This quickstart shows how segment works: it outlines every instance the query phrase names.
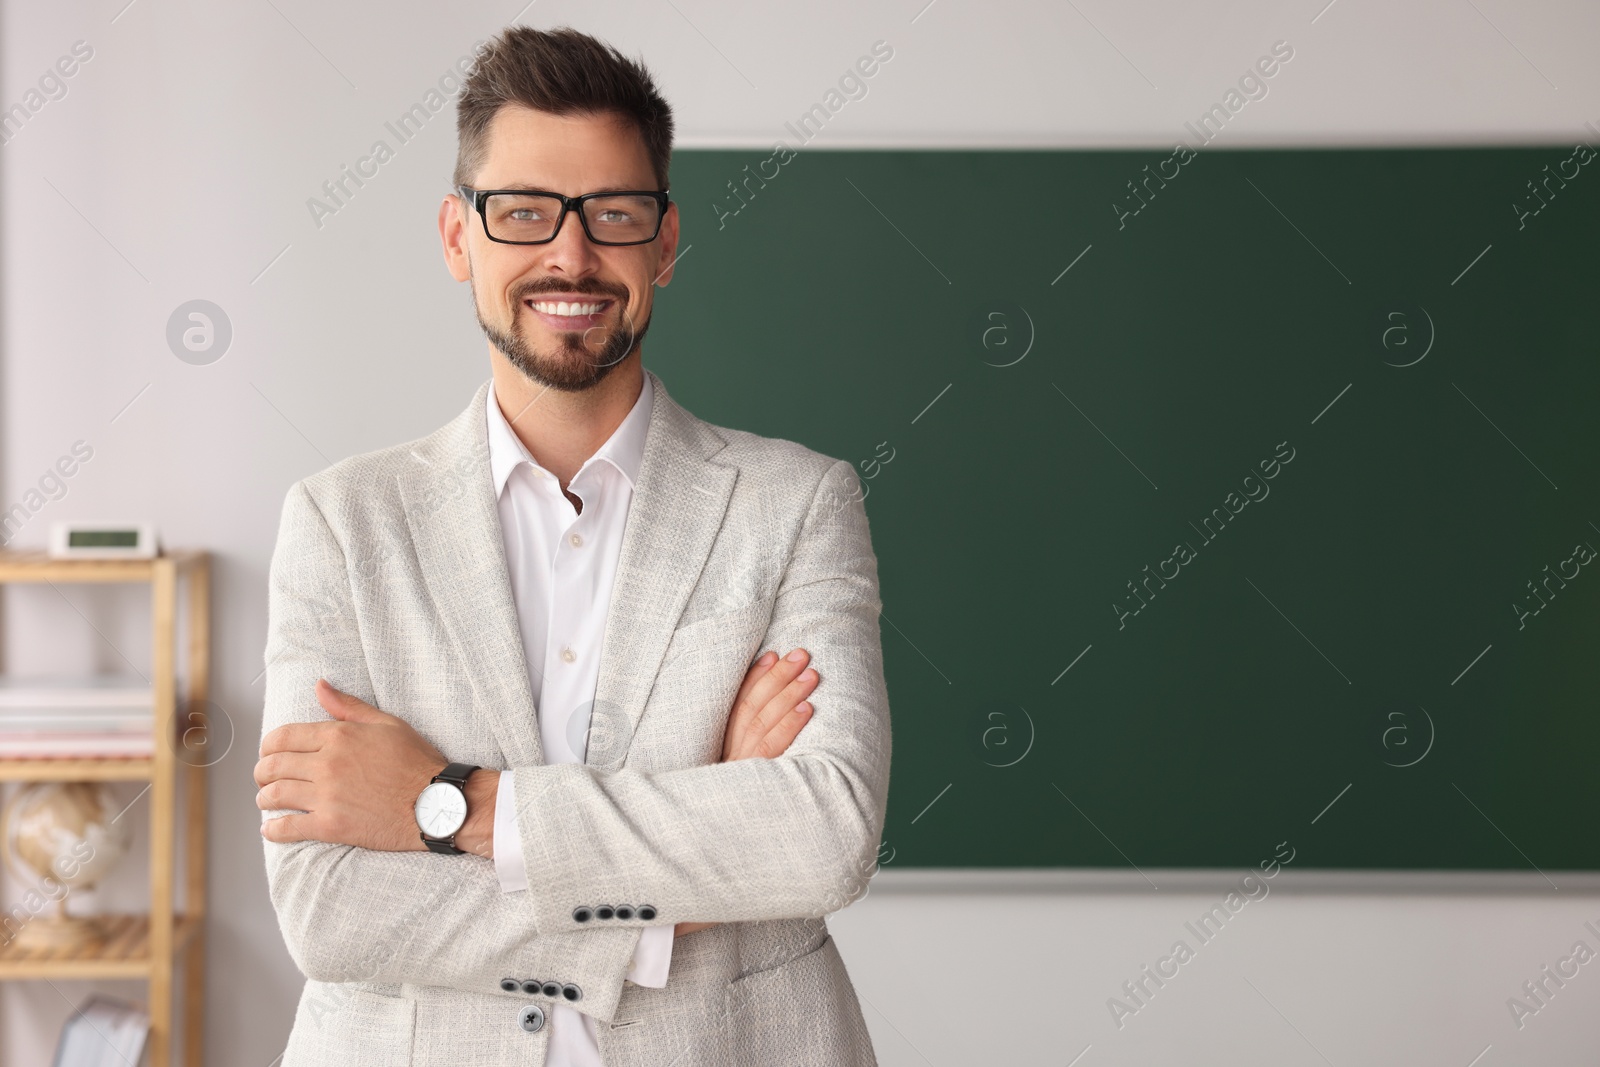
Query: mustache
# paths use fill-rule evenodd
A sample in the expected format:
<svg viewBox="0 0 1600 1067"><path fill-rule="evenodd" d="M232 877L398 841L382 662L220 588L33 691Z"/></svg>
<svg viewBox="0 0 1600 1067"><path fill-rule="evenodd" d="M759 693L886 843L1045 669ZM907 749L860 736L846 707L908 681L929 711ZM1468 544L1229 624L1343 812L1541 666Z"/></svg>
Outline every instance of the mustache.
<svg viewBox="0 0 1600 1067"><path fill-rule="evenodd" d="M552 277L531 282L517 291L515 297L517 302L543 294L552 292L575 293L613 298L625 303L627 299L627 290L620 286L611 286L592 279L581 281L567 281Z"/></svg>

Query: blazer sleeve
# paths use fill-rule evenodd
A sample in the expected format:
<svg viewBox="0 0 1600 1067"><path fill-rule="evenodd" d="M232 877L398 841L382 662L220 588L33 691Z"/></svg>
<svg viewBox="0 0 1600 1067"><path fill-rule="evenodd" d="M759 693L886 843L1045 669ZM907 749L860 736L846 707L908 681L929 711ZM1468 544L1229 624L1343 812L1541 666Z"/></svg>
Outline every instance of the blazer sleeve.
<svg viewBox="0 0 1600 1067"><path fill-rule="evenodd" d="M264 840L266 874L271 897L290 956L306 977L323 982L409 982L486 993L501 992L502 979L533 977L578 985L581 997L573 1006L599 1019L610 1019L639 937L639 928L584 929L580 932L544 931L524 895L502 893L491 859L469 855L449 856L425 852L385 852L322 842L282 844ZM288 491L270 569L263 734L287 722L328 720L312 691L317 677L373 703L374 698L343 549L303 481ZM263 819L286 812L267 811Z"/></svg>
<svg viewBox="0 0 1600 1067"><path fill-rule="evenodd" d="M810 699L816 711L785 754L775 759L751 759L659 772L570 764L513 767L524 858L530 876L527 902L541 931L573 930L592 918L580 908L618 900L655 907L652 923L746 921L820 917L862 895L875 866L886 807L891 737L878 618L881 610L876 563L863 506L850 464L839 460L822 475L780 583L763 648L805 646L816 661L821 678Z"/></svg>

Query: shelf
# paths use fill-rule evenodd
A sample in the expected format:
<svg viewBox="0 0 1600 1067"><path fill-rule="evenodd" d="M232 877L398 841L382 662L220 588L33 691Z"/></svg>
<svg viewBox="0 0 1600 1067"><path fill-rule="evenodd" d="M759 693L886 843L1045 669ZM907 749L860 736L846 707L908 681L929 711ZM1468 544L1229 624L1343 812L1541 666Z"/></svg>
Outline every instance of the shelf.
<svg viewBox="0 0 1600 1067"><path fill-rule="evenodd" d="M11 781L149 781L153 776L154 759L149 757L128 758L116 757L112 758L48 758L26 759L0 758L0 782Z"/></svg>
<svg viewBox="0 0 1600 1067"><path fill-rule="evenodd" d="M0 551L0 582L149 582L153 577L155 563L165 560L175 563L180 571L205 558L204 551L175 549L152 559L51 559L44 550Z"/></svg>
<svg viewBox="0 0 1600 1067"><path fill-rule="evenodd" d="M27 949L12 945L0 948L0 979L41 979L141 978L148 977L151 967L148 940L149 916L131 915L101 916L109 928L108 938L98 948L86 953L59 949ZM185 948L199 924L186 916L174 916L174 955Z"/></svg>
<svg viewBox="0 0 1600 1067"><path fill-rule="evenodd" d="M210 680L211 556L204 550L172 549L155 558L114 560L52 559L43 551L0 551L0 583L146 583L150 589L151 651L150 672L153 754L141 756L32 758L0 757L0 782L47 781L144 782L149 822L149 914L103 916L108 935L88 950L20 946L18 937L0 946L0 981L51 979L144 979L151 1018L146 1061L155 1067L202 1067L207 894L207 775L203 764L185 762L177 745L178 722L188 709L204 709ZM180 657L187 660L185 694L179 694L177 679ZM163 932L161 952L152 953L152 930ZM17 907L15 920L25 920L28 912Z"/></svg>

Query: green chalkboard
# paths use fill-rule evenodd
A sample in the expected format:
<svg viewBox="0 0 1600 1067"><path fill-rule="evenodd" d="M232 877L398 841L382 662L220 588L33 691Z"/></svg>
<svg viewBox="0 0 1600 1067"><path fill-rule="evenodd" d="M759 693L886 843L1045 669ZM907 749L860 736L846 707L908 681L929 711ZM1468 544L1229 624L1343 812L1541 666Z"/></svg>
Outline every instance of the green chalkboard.
<svg viewBox="0 0 1600 1067"><path fill-rule="evenodd" d="M1289 841L1297 867L1543 870L1600 869L1595 772L1600 768L1600 567L1586 562L1600 542L1599 164L1587 146L1487 150L679 152L672 170L688 248L658 306L645 357L683 403L709 421L794 440L858 464L879 560L895 751L883 859L900 867L1249 867Z"/></svg>

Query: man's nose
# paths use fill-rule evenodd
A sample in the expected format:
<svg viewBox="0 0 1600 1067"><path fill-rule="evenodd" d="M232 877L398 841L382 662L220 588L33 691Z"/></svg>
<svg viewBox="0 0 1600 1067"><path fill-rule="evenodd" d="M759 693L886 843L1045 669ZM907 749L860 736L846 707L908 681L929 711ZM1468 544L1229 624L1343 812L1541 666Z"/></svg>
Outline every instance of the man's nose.
<svg viewBox="0 0 1600 1067"><path fill-rule="evenodd" d="M573 210L567 214L556 237L543 248L543 260L545 269L572 277L583 277L596 272L600 261L596 246L588 239L577 211Z"/></svg>

